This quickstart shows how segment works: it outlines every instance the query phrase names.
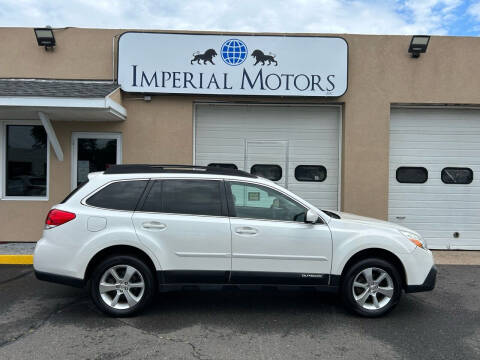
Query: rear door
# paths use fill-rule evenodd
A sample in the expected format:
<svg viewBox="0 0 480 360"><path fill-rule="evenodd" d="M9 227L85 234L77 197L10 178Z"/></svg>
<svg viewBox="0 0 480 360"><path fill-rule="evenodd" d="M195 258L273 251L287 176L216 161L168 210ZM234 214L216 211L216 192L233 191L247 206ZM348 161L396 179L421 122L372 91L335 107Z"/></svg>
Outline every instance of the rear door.
<svg viewBox="0 0 480 360"><path fill-rule="evenodd" d="M227 216L225 193L223 182L219 180L199 179L170 179L152 181L138 211L133 215L133 221L137 234L142 242L155 252L162 267L162 274L166 283L223 283L227 280L230 269L231 238L229 220Z"/></svg>

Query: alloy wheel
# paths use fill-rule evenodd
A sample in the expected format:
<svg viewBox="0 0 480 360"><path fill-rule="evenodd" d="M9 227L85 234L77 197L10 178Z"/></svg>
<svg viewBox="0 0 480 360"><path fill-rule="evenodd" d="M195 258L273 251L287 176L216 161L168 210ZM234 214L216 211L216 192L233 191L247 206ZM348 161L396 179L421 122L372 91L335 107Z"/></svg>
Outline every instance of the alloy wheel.
<svg viewBox="0 0 480 360"><path fill-rule="evenodd" d="M104 271L99 283L99 293L104 303L110 307L121 310L132 308L140 302L145 292L145 283L142 274L134 267L130 265L116 265Z"/></svg>
<svg viewBox="0 0 480 360"><path fill-rule="evenodd" d="M367 310L378 310L384 308L391 300L394 294L394 284L390 275L383 269L375 267L369 267L359 272L354 279L352 287L353 296L358 305Z"/></svg>

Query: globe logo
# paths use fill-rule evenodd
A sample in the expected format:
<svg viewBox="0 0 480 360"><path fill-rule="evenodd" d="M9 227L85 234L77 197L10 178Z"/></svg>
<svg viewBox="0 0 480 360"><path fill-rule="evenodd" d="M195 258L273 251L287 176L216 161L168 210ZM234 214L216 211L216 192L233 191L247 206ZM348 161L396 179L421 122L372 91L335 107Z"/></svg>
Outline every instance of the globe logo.
<svg viewBox="0 0 480 360"><path fill-rule="evenodd" d="M225 41L221 48L221 56L223 61L227 64L232 66L236 66L242 64L246 60L248 53L247 47L244 42L238 39L230 39Z"/></svg>

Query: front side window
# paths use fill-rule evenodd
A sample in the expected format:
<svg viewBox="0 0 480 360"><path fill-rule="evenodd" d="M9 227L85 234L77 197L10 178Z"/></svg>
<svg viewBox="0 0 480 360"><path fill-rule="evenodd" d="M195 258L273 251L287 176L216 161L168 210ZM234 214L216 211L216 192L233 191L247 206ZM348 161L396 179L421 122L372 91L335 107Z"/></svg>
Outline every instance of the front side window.
<svg viewBox="0 0 480 360"><path fill-rule="evenodd" d="M448 184L470 184L473 180L473 173L472 169L468 168L451 167L447 167L442 170L441 175L441 179L443 183Z"/></svg>
<svg viewBox="0 0 480 360"><path fill-rule="evenodd" d="M302 222L305 220L305 216L307 209L281 193L270 188L259 185L244 183L237 183L233 182L229 184L232 196L234 216L243 218L288 221L295 221Z"/></svg>
<svg viewBox="0 0 480 360"><path fill-rule="evenodd" d="M279 165L269 164L256 164L251 167L250 173L253 175L259 176L268 179L272 181L277 181L281 179L282 177L282 169Z"/></svg>
<svg viewBox="0 0 480 360"><path fill-rule="evenodd" d="M396 171L396 178L399 183L425 183L428 179L428 172L426 168L422 167L399 167Z"/></svg>
<svg viewBox="0 0 480 360"><path fill-rule="evenodd" d="M161 197L162 205L162 211L168 213L173 213L199 215L222 216L221 184L219 181L211 180L163 180ZM147 198L146 203L150 200Z"/></svg>
<svg viewBox="0 0 480 360"><path fill-rule="evenodd" d="M47 135L42 125L6 125L6 169L5 196L38 197L47 197Z"/></svg>
<svg viewBox="0 0 480 360"><path fill-rule="evenodd" d="M106 186L91 196L86 200L86 204L93 206L107 209L131 211L135 210L138 202L147 184L148 180L135 180L131 181L121 181L112 183Z"/></svg>
<svg viewBox="0 0 480 360"><path fill-rule="evenodd" d="M325 167L321 165L300 165L295 168L295 177L297 181L306 182L324 182L327 176L327 171Z"/></svg>

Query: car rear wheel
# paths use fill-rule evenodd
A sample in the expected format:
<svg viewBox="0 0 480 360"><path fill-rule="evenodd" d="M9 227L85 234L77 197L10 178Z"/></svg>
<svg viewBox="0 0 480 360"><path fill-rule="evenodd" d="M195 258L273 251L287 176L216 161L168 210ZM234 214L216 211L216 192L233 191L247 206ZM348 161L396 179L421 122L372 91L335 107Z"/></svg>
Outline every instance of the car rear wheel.
<svg viewBox="0 0 480 360"><path fill-rule="evenodd" d="M103 312L112 316L129 316L137 313L150 303L155 294L155 280L151 270L143 261L135 257L123 255L116 255L108 258L101 262L95 269L93 273L90 285L90 293L93 301L98 308Z"/></svg>
<svg viewBox="0 0 480 360"><path fill-rule="evenodd" d="M397 304L401 295L401 278L395 266L389 262L382 259L370 258L359 261L349 268L342 281L342 295L344 303L348 309L359 315L367 317L376 317L381 316L392 310Z"/></svg>

